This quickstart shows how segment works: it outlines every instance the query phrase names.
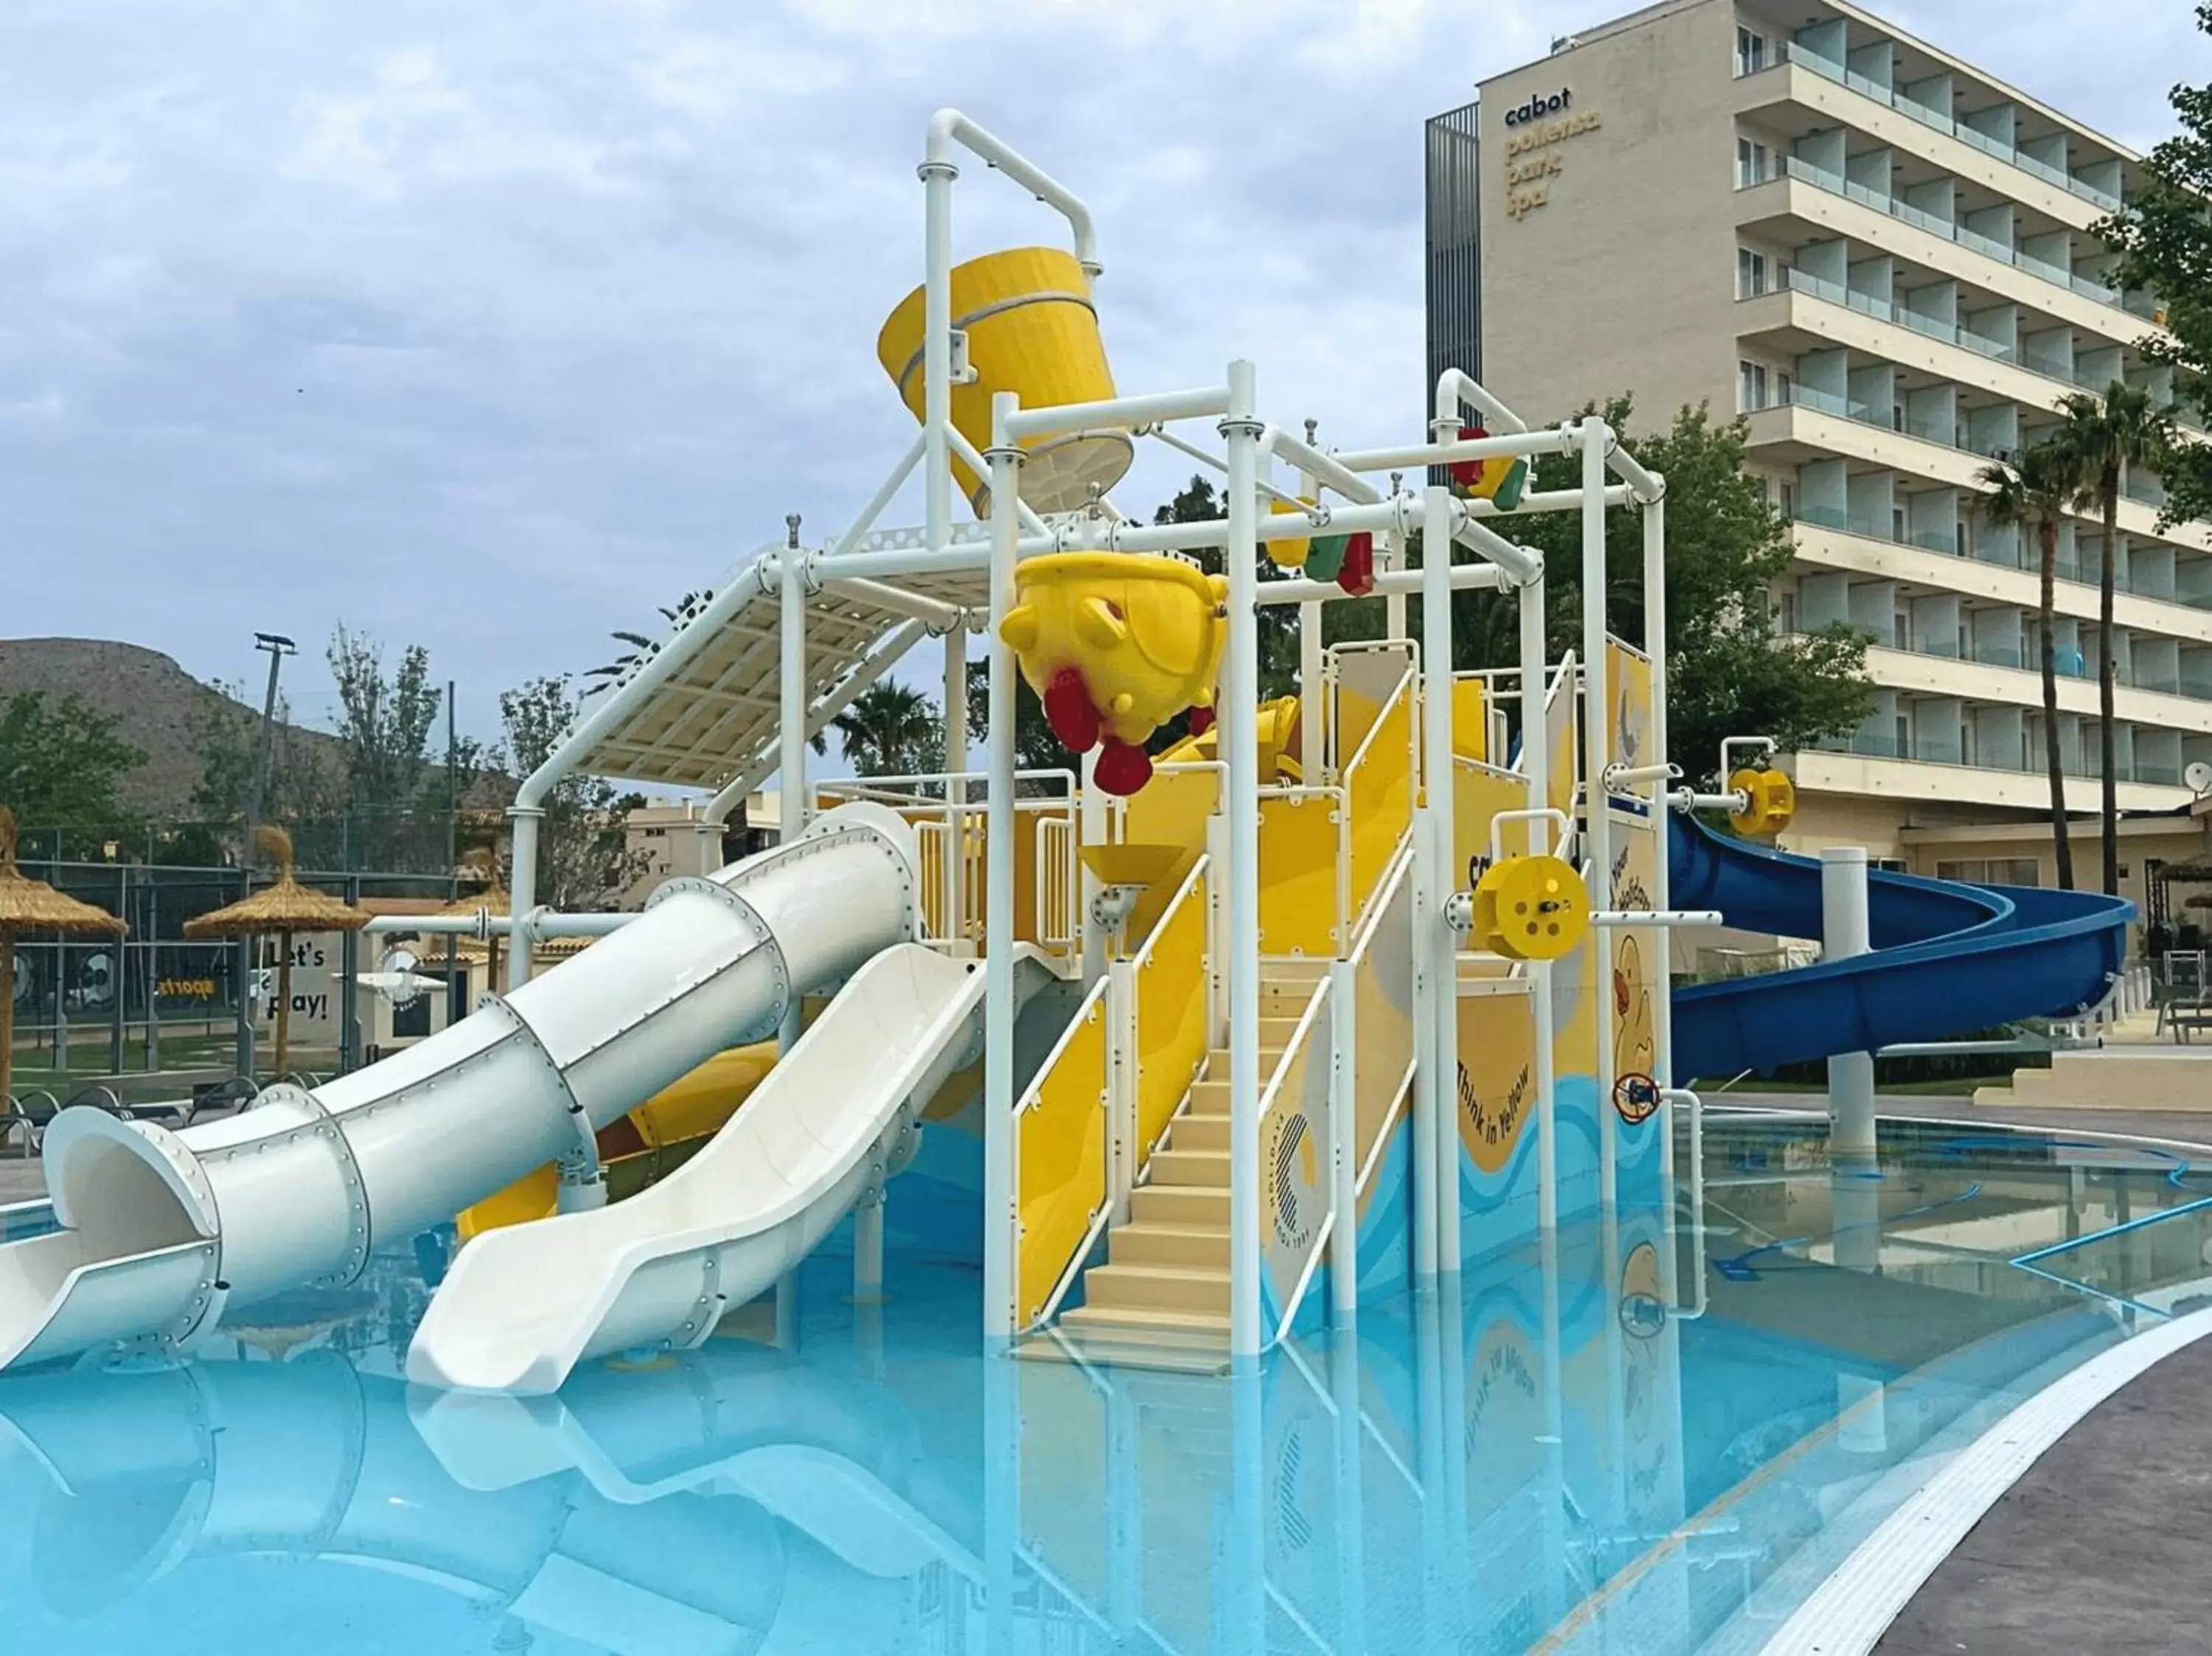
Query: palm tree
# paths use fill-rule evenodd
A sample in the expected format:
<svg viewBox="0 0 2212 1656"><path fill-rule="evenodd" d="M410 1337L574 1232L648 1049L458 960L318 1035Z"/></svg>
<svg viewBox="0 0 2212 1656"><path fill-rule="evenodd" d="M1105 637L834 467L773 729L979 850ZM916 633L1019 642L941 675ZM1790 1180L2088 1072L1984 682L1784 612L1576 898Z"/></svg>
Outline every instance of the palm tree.
<svg viewBox="0 0 2212 1656"><path fill-rule="evenodd" d="M2169 414L2155 403L2148 391L2114 380L2101 398L2085 392L2070 393L2059 401L2062 424L2049 440L2063 449L2077 477L2076 506L2101 513L2099 640L2101 775L2102 883L2106 895L2117 895L2119 876L2114 713L2116 673L2112 651L2117 517L2124 474L2135 466L2158 466L2172 446L2173 433Z"/></svg>
<svg viewBox="0 0 2212 1656"><path fill-rule="evenodd" d="M589 682L580 694L586 697L611 687L640 661L658 652L662 641L630 630L616 630L610 636L628 648L612 662L588 670L584 676ZM657 606L658 613L670 624L672 630L678 630L714 598L710 590L689 591L674 606Z"/></svg>
<svg viewBox="0 0 2212 1656"><path fill-rule="evenodd" d="M938 734L938 705L924 693L896 682L883 679L862 692L833 722L845 754L860 775L903 775L918 773L924 767L932 738ZM826 740L822 734L811 738L816 753L826 752Z"/></svg>
<svg viewBox="0 0 2212 1656"><path fill-rule="evenodd" d="M2039 444L2021 454L2016 466L2000 463L1983 468L1978 479L1990 492L1983 507L1988 521L1996 525L2033 531L2040 554L2040 648L2045 755L2057 883L2062 889L2073 889L2074 874L2058 727L2054 622L2058 524L2080 482L2069 456L2048 444Z"/></svg>

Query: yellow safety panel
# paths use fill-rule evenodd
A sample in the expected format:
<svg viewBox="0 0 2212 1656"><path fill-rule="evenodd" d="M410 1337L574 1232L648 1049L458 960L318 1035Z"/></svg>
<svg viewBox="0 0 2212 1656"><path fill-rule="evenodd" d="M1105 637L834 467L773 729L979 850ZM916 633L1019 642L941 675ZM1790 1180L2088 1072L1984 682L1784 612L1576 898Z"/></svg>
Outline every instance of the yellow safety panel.
<svg viewBox="0 0 2212 1656"><path fill-rule="evenodd" d="M1031 246L998 252L954 267L950 282L953 326L966 334L971 380L951 388L952 422L980 454L992 446L992 398L999 391L1016 391L1024 409L1110 399L1115 390L1091 300L1088 278L1071 252ZM1079 433L1027 442L1021 489L1024 499L1040 512L1070 511L1085 505L1091 485L1109 491L1130 465L1134 445L1125 433ZM926 408L923 364L925 290L917 287L891 313L877 341L878 358L918 420ZM988 485L957 459L953 470L980 518L988 511Z"/></svg>
<svg viewBox="0 0 2212 1656"><path fill-rule="evenodd" d="M1357 1167L1364 1169L1411 1076L1414 1055L1412 967L1412 885L1410 878L1401 881L1375 929L1371 949L1358 961L1354 977L1355 1020L1354 1074Z"/></svg>
<svg viewBox="0 0 2212 1656"><path fill-rule="evenodd" d="M1339 811L1334 797L1318 795L1263 797L1260 803L1260 949L1264 955L1331 957L1337 951Z"/></svg>
<svg viewBox="0 0 2212 1656"><path fill-rule="evenodd" d="M1489 725L1486 686L1480 678L1455 679L1453 688L1453 752L1456 757L1480 762L1488 762Z"/></svg>
<svg viewBox="0 0 2212 1656"><path fill-rule="evenodd" d="M1136 970L1137 1133L1139 1162L1151 1155L1212 1046L1206 978L1208 883L1203 877L1192 883L1151 941L1150 952Z"/></svg>
<svg viewBox="0 0 2212 1656"><path fill-rule="evenodd" d="M1359 916L1410 828L1414 802L1413 747L1415 731L1413 698L1409 684L1397 695L1370 731L1363 748L1344 776L1352 816L1352 913Z"/></svg>
<svg viewBox="0 0 2212 1656"><path fill-rule="evenodd" d="M1462 761L1455 764L1455 889L1471 889L1478 870L1492 855L1492 821L1499 813L1528 809L1528 785L1526 776ZM1508 825L1504 847L1508 856L1525 854L1530 848L1531 834L1528 825Z"/></svg>
<svg viewBox="0 0 2212 1656"><path fill-rule="evenodd" d="M1480 985L1479 992L1462 992L1455 1005L1461 1074L1456 1127L1465 1152L1481 1172L1493 1175L1504 1171L1537 1107L1534 1061L1535 1054L1534 1004L1525 980Z"/></svg>
<svg viewBox="0 0 2212 1656"><path fill-rule="evenodd" d="M1032 1103L1017 1119L1018 1168L1017 1321L1024 1327L1036 1320L1102 1209L1107 1195L1108 1033L1103 993L1093 993L1066 1034L1061 1046L1035 1083Z"/></svg>

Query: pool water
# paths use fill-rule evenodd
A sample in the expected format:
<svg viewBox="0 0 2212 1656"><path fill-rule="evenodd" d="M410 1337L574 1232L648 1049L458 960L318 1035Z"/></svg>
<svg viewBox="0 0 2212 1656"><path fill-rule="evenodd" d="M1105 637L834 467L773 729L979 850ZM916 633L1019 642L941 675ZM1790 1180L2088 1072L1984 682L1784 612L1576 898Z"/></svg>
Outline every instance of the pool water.
<svg viewBox="0 0 2212 1656"><path fill-rule="evenodd" d="M1831 1168L1817 1122L1713 1117L1705 1130L1702 1211L1682 1188L1673 1212L1626 1210L1462 1276L1455 1291L1364 1307L1354 1338L1317 1327L1236 1378L983 1356L975 1270L894 1257L886 1305L851 1305L846 1261L810 1261L780 1347L772 1307L750 1307L695 1355L594 1365L553 1399L413 1393L398 1376L428 1295L416 1254L379 1259L365 1288L295 1296L240 1314L194 1362L83 1364L0 1380L0 1623L6 1649L46 1653L609 1653L681 1656L763 1652L1276 1653L1757 1650L1826 1574L1948 1457L2069 1367L2212 1294L2212 1178L2172 1154L2081 1140L1896 1125L1873 1168Z"/></svg>

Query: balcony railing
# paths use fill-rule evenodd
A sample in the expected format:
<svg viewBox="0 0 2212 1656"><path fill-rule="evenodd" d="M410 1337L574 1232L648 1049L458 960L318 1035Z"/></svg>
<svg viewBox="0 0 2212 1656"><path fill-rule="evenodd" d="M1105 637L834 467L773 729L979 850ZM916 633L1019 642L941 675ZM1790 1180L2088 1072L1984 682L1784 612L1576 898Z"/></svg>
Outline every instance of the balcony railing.
<svg viewBox="0 0 2212 1656"><path fill-rule="evenodd" d="M1778 42L1775 59L1755 69L1739 61L1738 79L1793 63L1964 143L2110 212L2119 209L2122 198L1956 120L1950 112L1936 109L1894 88L1886 87L1797 42Z"/></svg>
<svg viewBox="0 0 2212 1656"><path fill-rule="evenodd" d="M1816 752L1943 765L2014 774L2041 774L2045 765L2039 736L2030 739L2031 754L2019 756L2009 751L1984 753L1978 741L1970 755L1966 743L1917 733L1908 743L1893 737L1855 733L1848 737L1824 738L1814 744ZM2179 786L2182 781L2179 766L2122 756L2116 759L2115 780L2146 786ZM2094 779L2101 775L2101 766L2089 755L2062 754L2061 772L2072 780Z"/></svg>
<svg viewBox="0 0 2212 1656"><path fill-rule="evenodd" d="M2130 306L2122 292L2087 277L2078 276L1905 203L1883 191L1876 191L1793 155L1778 156L1775 176L1796 179L1917 227L2002 263L2020 268L2100 304L2152 319L2155 317L2141 307ZM1768 180L1763 178L1740 182L1739 188L1754 188Z"/></svg>

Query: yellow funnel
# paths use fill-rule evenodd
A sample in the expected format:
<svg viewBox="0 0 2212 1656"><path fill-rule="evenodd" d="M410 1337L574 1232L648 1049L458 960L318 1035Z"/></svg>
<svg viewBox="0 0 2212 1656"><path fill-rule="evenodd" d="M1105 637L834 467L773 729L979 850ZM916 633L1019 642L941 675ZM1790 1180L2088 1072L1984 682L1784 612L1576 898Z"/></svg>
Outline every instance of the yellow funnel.
<svg viewBox="0 0 2212 1656"><path fill-rule="evenodd" d="M1015 391L1025 409L1108 399L1115 394L1085 272L1071 253L1033 246L997 252L955 267L951 273L952 326L966 333L972 380L951 388L952 423L980 453L991 446L991 399L1000 391ZM1023 498L1038 512L1069 511L1084 505L1093 484L1103 493L1119 482L1132 463L1133 444L1126 432L1073 433L1030 442L1020 488ZM878 355L916 419L924 417L924 289L917 288L895 309L878 336ZM988 483L956 460L954 470L979 518L988 511Z"/></svg>

